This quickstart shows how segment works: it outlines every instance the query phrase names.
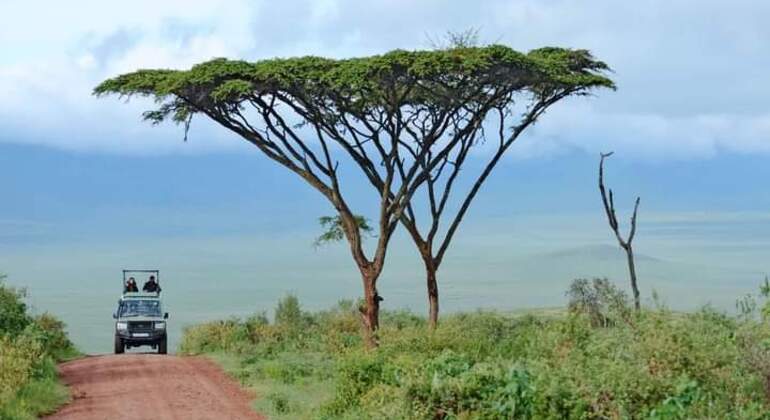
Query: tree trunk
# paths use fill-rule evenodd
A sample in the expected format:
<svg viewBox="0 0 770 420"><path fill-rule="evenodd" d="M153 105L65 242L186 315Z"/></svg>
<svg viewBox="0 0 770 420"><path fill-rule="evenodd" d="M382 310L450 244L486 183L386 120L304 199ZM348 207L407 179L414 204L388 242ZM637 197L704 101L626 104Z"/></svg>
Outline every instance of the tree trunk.
<svg viewBox="0 0 770 420"><path fill-rule="evenodd" d="M633 250L630 244L629 244L626 249L630 278L634 301L635 310L638 311L640 310L640 294L638 289L637 282L634 259Z"/></svg>
<svg viewBox="0 0 770 420"><path fill-rule="evenodd" d="M379 315L380 301L383 299L378 295L376 287L376 281L378 276L370 274L363 274L364 298L364 304L358 308L361 316L364 342L367 349L373 349L378 347L379 343L377 335L377 331L379 327Z"/></svg>
<svg viewBox="0 0 770 420"><path fill-rule="evenodd" d="M438 267L432 255L431 248L428 244L418 247L424 262L426 273L426 283L429 307L429 327L433 329L437 328L439 309L439 294L436 275Z"/></svg>
<svg viewBox="0 0 770 420"><path fill-rule="evenodd" d="M427 279L427 286L429 305L429 328L434 329L437 327L439 310L439 295L436 276L436 271L434 267L426 267Z"/></svg>

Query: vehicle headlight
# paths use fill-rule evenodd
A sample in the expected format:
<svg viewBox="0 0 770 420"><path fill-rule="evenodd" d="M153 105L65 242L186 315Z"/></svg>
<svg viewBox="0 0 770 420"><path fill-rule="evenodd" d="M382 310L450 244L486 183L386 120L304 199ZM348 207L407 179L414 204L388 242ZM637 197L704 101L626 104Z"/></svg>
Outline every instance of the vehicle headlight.
<svg viewBox="0 0 770 420"><path fill-rule="evenodd" d="M160 322L155 322L154 327L157 330L162 330L166 328L166 323L162 321Z"/></svg>
<svg viewBox="0 0 770 420"><path fill-rule="evenodd" d="M128 325L127 322L117 322L116 325L117 330L126 330L128 329Z"/></svg>

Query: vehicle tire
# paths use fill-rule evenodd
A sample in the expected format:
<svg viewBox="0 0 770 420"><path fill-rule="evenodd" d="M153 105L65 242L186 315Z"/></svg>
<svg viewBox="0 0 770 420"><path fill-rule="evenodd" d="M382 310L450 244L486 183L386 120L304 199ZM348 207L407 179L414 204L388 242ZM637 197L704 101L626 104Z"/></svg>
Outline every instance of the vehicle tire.
<svg viewBox="0 0 770 420"><path fill-rule="evenodd" d="M120 337L116 335L114 341L114 353L116 354L120 354L124 353L125 349L125 345Z"/></svg>
<svg viewBox="0 0 770 420"><path fill-rule="evenodd" d="M167 354L167 338L165 335L161 340L158 345L158 354Z"/></svg>

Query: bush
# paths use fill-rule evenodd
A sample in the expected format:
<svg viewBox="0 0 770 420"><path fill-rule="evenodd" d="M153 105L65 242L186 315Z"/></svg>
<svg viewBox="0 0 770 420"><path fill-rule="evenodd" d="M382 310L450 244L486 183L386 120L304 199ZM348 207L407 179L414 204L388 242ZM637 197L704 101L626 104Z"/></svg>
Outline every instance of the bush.
<svg viewBox="0 0 770 420"><path fill-rule="evenodd" d="M26 419L51 410L66 400L67 394L56 380L55 362L77 354L65 331L64 323L47 313L34 317L27 313L27 308L23 301L25 294L22 290L9 287L2 282L3 276L0 276L0 419Z"/></svg>
<svg viewBox="0 0 770 420"><path fill-rule="evenodd" d="M309 322L309 317L304 314L301 308L298 298L294 295L289 294L280 300L275 310L275 324L284 327L294 329L305 327Z"/></svg>
<svg viewBox="0 0 770 420"><path fill-rule="evenodd" d="M732 317L708 307L693 313L674 313L662 307L633 313L624 295L604 280L582 281L572 284L570 312L553 315L515 315L484 311L445 316L436 331L428 330L425 320L406 311L381 313L381 347L373 352L362 351L358 319L350 302L344 302L332 309L311 314L302 312L299 302L286 298L276 311L276 321L270 324L262 314L247 319L215 322L188 329L184 339L184 347L198 352L225 352L239 356L238 378L275 393L266 404L272 415L303 418L362 419L635 418L769 418L770 374L770 328L758 317ZM322 399L304 393L333 387L333 393ZM315 412L301 402L314 401Z"/></svg>
<svg viewBox="0 0 770 420"><path fill-rule="evenodd" d="M414 380L406 381L406 394L411 403L410 411L415 415L422 418L477 418L482 419L513 418L530 418L532 412L533 392L529 372L522 368L514 366L508 366L500 362L476 362L465 356L448 351L427 362L425 369Z"/></svg>
<svg viewBox="0 0 770 420"><path fill-rule="evenodd" d="M19 335L32 321L30 317L27 313L26 305L23 300L25 297L25 290L13 288L4 283L5 276L0 274L0 335Z"/></svg>
<svg viewBox="0 0 770 420"><path fill-rule="evenodd" d="M577 279L573 281L567 292L569 300L568 308L570 312L586 315L594 326L606 327L619 322L629 322L631 315L627 296L606 278L596 278L591 281L584 279Z"/></svg>
<svg viewBox="0 0 770 420"><path fill-rule="evenodd" d="M42 347L40 343L24 335L14 339L8 336L0 336L0 401L8 401L30 380L36 371L38 366L42 361Z"/></svg>

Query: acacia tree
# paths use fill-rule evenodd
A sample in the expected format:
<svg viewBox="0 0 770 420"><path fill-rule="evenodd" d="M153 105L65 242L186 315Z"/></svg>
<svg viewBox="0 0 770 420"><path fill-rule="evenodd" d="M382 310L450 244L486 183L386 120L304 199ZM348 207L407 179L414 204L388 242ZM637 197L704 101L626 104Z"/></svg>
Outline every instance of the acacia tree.
<svg viewBox="0 0 770 420"><path fill-rule="evenodd" d="M185 125L185 136L193 115L204 115L257 147L265 156L294 173L323 195L335 209L363 283L364 305L360 308L368 346L375 346L380 302L377 285L391 237L398 223L416 226L415 212L410 203L416 192L445 168L459 150L464 156L483 130L484 119L492 112L505 113L516 99L525 96L531 104L528 120L534 121L548 106L569 95L581 94L597 86L612 86L612 82L598 73L607 68L585 51L545 48L522 54L502 45L423 51L394 51L381 55L340 60L311 57L265 60L252 62L217 59L194 66L189 70L141 70L107 80L95 88L95 95L146 96L155 99L157 107L144 113L144 118L156 124L168 119ZM374 245L368 251L362 243L362 232L344 194L339 165L350 165L359 169L363 179L374 187L378 203Z"/></svg>
<svg viewBox="0 0 770 420"><path fill-rule="evenodd" d="M440 163L431 167L426 163L432 161L435 151L429 150L425 155L425 184L421 189L427 202L427 223L421 228L412 211L412 201L407 206L408 210L400 220L415 244L425 266L427 292L429 307L429 323L432 329L437 326L439 310L439 296L437 272L458 228L481 187L505 153L527 128L534 124L550 106L567 97L589 95L593 89L601 87L615 89L614 83L603 75L610 70L606 64L596 60L585 50L567 50L548 48L530 52L529 56L540 56L549 61L554 79L533 89L529 87L514 91L489 109L490 117L485 119L487 129L482 125L462 136L454 149L440 158ZM472 148L485 140L494 142L493 150L483 162L483 170L472 178L473 185L460 196L455 209L448 211L450 199L454 187ZM442 230L441 225L444 217L449 226ZM423 133L409 133L415 138L419 138Z"/></svg>
<svg viewBox="0 0 770 420"><path fill-rule="evenodd" d="M626 239L621 235L614 204L614 197L612 189L606 190L604 183L604 160L615 152L600 153L599 174L599 188L605 213L607 217L609 225L614 234L620 246L626 253L629 272L630 281L634 299L635 310L640 311L640 295L638 287L632 243L636 232L636 227L637 215L640 202L640 197L636 198L632 215L630 221L630 229Z"/></svg>

